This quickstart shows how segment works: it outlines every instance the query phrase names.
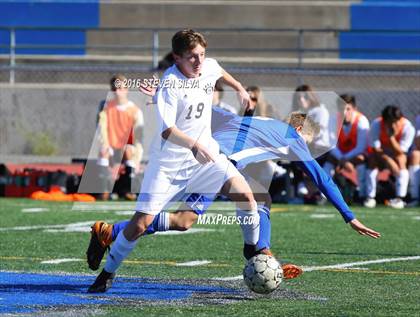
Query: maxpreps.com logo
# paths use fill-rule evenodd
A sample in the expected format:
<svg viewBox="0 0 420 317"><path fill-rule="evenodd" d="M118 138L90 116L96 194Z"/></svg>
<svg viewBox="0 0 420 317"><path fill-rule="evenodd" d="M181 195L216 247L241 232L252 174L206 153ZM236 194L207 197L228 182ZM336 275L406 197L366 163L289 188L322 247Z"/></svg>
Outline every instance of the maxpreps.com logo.
<svg viewBox="0 0 420 317"><path fill-rule="evenodd" d="M203 88L206 93L207 94L209 95L213 93L214 89L214 85L211 84L211 83L207 83L209 84L206 84L204 88Z"/></svg>

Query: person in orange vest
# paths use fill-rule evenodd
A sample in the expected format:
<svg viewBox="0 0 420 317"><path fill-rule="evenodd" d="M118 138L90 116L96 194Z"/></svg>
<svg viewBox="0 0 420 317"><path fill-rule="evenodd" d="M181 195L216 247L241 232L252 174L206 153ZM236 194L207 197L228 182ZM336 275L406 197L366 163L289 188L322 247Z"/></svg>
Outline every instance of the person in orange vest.
<svg viewBox="0 0 420 317"><path fill-rule="evenodd" d="M388 105L382 111L381 117L375 119L372 123L370 133L370 147L368 151L367 190L367 198L364 203L364 207L373 208L376 206L376 190L378 169L389 168L396 179L396 198L389 200L388 204L394 208L400 209L404 208L404 203L403 199L407 194L409 179L409 173L407 169L407 154L414 139L415 129L408 119L404 117L399 107L392 105Z"/></svg>
<svg viewBox="0 0 420 317"><path fill-rule="evenodd" d="M350 171L356 169L359 191L359 196L363 201L366 196L366 181L365 183L366 171L365 158L364 154L367 148L368 143L369 125L369 121L357 108L355 96L346 94L342 94L336 104L340 109L338 121L344 122L338 133L338 139L336 147L331 150L323 167L327 174L332 176L335 170L343 168Z"/></svg>
<svg viewBox="0 0 420 317"><path fill-rule="evenodd" d="M122 162L124 165L124 174L121 175L122 193L127 198L133 200L135 195L130 190L132 181L135 176L135 171L141 160L143 149L141 144L142 130L144 123L143 114L139 107L132 102L128 98L127 78L122 75L115 75L110 79L111 98L107 99L100 107L98 117L98 124L100 135L100 150L98 162L100 185L103 199L108 199L112 180L111 173L109 167Z"/></svg>
<svg viewBox="0 0 420 317"><path fill-rule="evenodd" d="M415 123L416 134L415 138L409 158L409 164L410 186L410 194L412 200L409 205L414 207L419 205L420 179L420 113L416 117L416 125Z"/></svg>

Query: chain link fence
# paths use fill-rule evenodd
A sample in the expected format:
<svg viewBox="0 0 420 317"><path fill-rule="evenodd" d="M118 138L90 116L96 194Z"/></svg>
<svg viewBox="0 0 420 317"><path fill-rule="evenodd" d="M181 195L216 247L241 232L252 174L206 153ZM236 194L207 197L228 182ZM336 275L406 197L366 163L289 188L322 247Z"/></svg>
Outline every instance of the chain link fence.
<svg viewBox="0 0 420 317"><path fill-rule="evenodd" d="M17 68L15 72L16 84L12 85L7 84L8 71L0 72L0 80L7 82L0 84L0 155L40 155L78 157L87 157L91 147L96 128L96 119L99 102L107 97L109 90L109 78L116 73L123 73L128 79L149 78L155 73L145 66L127 65L85 66L54 66ZM400 106L405 116L414 123L415 115L420 114L420 71L338 70L267 68L249 68L225 67L229 71L245 85L256 85L262 88L268 103L283 114L291 110L290 98L278 97L285 93L291 95L297 86L304 83L313 86L316 91L329 91L337 94L348 93L355 95L360 110L371 120L380 115L381 110L387 105L394 104ZM130 92L130 98L141 107L145 115L146 125L144 139L146 148L151 138L154 118L150 107L146 106L148 99L133 88Z"/></svg>

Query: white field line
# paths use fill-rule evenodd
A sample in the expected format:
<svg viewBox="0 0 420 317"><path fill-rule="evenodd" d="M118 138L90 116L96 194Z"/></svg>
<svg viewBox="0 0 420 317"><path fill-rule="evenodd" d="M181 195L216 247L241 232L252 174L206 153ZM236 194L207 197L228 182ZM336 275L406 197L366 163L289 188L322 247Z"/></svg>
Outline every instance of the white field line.
<svg viewBox="0 0 420 317"><path fill-rule="evenodd" d="M109 204L104 203L92 202L94 203L75 202L72 206L71 211L85 211L89 212L96 211L100 211L104 212L109 211L123 211L130 210L134 214L137 202L121 202L107 203ZM211 206L208 211L218 212L223 211L231 211L236 209L234 203L229 201L225 202L219 202L216 204ZM167 210L171 210L175 211L178 207L176 203Z"/></svg>
<svg viewBox="0 0 420 317"><path fill-rule="evenodd" d="M74 258L65 258L61 259L58 259L42 261L41 264L57 264L71 262L75 262L84 261L84 259Z"/></svg>
<svg viewBox="0 0 420 317"><path fill-rule="evenodd" d="M219 232L223 230L210 229L204 228L192 228L186 231L175 231L171 230L171 231L160 232L156 232L155 234L160 235L173 235L188 234L192 234L206 232L214 232L218 231Z"/></svg>
<svg viewBox="0 0 420 317"><path fill-rule="evenodd" d="M310 218L319 219L335 218L337 216L334 214L312 214L311 213Z"/></svg>
<svg viewBox="0 0 420 317"><path fill-rule="evenodd" d="M23 208L21 211L24 213L34 213L45 212L51 210L48 208Z"/></svg>
<svg viewBox="0 0 420 317"><path fill-rule="evenodd" d="M207 265L212 263L212 261L204 260L194 260L196 261L180 262L181 263L168 261L166 262L171 264L171 265L183 267L189 267L202 266ZM39 262L42 264L57 264L73 262L80 262L85 261L85 259L79 258L60 258L58 259L52 259L46 260Z"/></svg>
<svg viewBox="0 0 420 317"><path fill-rule="evenodd" d="M114 214L118 215L133 216L135 212L132 210L122 210L120 211L115 211Z"/></svg>
<svg viewBox="0 0 420 317"><path fill-rule="evenodd" d="M90 232L94 221L87 221L85 222L80 222L67 224L47 225L26 226L8 227L0 227L0 231L18 231L41 230L47 232L57 233L58 232ZM192 228L186 231L176 231L158 232L155 234L164 235L172 235L189 234L193 234L205 232L215 232L220 230L204 228ZM110 223L114 222L111 220L105 220L106 222Z"/></svg>
<svg viewBox="0 0 420 317"><path fill-rule="evenodd" d="M395 262L404 261L411 261L420 260L420 256L411 256L409 257L389 258L373 260L365 261L354 262L332 265L322 266L304 267L302 268L304 272L316 271L330 269L337 269L348 268L356 266L383 263Z"/></svg>
<svg viewBox="0 0 420 317"><path fill-rule="evenodd" d="M197 261L192 261L180 263L177 263L176 266L183 266L188 267L199 266L206 265L211 263L211 261L205 260L195 260Z"/></svg>
<svg viewBox="0 0 420 317"><path fill-rule="evenodd" d="M420 260L420 256L411 256L409 257L389 258L373 260L365 261L352 262L332 265L322 266L302 267L304 273L305 272L320 271L324 270L333 269L345 269L360 266L372 264L384 263L404 261L411 261ZM239 280L243 278L242 275L237 275L239 276L219 278L214 278L214 280L226 281L235 280ZM357 268L360 269L362 268Z"/></svg>
<svg viewBox="0 0 420 317"><path fill-rule="evenodd" d="M95 222L93 221L87 221L85 222L80 222L67 224L49 225L24 226L10 227L2 227L1 226L0 231L19 231L36 230L40 230L58 232L89 232L90 230L90 226Z"/></svg>

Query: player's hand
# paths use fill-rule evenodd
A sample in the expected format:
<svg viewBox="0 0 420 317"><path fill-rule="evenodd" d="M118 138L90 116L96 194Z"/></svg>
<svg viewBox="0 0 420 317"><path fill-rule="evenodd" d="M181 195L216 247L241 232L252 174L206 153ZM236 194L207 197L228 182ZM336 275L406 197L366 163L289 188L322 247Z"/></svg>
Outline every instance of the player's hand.
<svg viewBox="0 0 420 317"><path fill-rule="evenodd" d="M204 164L211 162L215 162L215 160L213 156L204 146L199 143L196 143L192 148L191 150L194 156L199 162L199 163Z"/></svg>
<svg viewBox="0 0 420 317"><path fill-rule="evenodd" d="M255 110L250 107L250 97L247 91L243 88L238 91L238 96L241 107L245 109L245 113L247 111L252 111Z"/></svg>
<svg viewBox="0 0 420 317"><path fill-rule="evenodd" d="M153 97L156 93L157 87L158 86L153 84L148 81L147 82L143 81L139 88L139 91L151 97ZM153 82L158 82L158 77L155 75L153 75Z"/></svg>
<svg viewBox="0 0 420 317"><path fill-rule="evenodd" d="M391 130L390 128L391 132L390 136L394 136L398 134L399 130L399 124L398 122L394 122L393 124L392 122Z"/></svg>
<svg viewBox="0 0 420 317"><path fill-rule="evenodd" d="M382 235L380 233L373 230L365 226L359 221L357 219L353 219L353 220L349 222L352 228L360 234L374 238L378 238Z"/></svg>

